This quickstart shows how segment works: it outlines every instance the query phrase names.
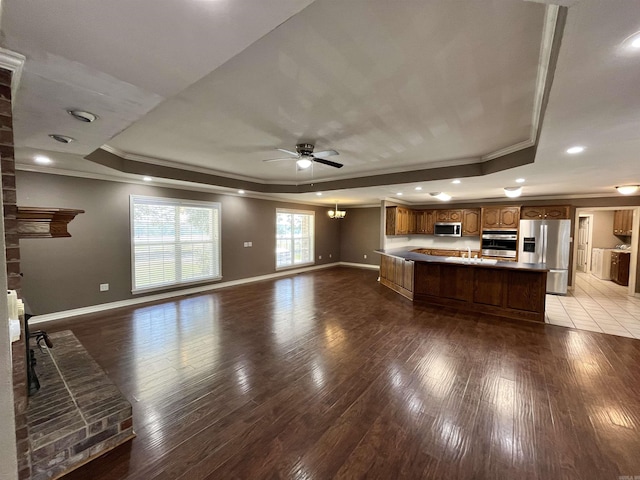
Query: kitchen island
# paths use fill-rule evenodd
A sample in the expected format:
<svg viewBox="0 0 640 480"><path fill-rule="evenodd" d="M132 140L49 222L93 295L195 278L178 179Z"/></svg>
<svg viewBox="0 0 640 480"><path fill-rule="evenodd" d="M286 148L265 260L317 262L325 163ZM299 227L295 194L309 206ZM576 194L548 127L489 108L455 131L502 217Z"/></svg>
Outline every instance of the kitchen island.
<svg viewBox="0 0 640 480"><path fill-rule="evenodd" d="M484 259L433 256L415 252L410 247L400 249L376 250L381 254L380 283L397 292L416 303L432 304L453 307L465 310L485 313L514 319L534 321L544 323L547 270L544 264L532 264Z"/></svg>

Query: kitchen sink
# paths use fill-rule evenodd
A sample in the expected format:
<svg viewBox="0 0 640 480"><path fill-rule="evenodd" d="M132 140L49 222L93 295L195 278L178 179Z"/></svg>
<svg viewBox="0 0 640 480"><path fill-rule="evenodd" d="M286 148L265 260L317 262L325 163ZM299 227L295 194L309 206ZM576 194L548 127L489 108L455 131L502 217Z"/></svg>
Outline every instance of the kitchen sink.
<svg viewBox="0 0 640 480"><path fill-rule="evenodd" d="M497 264L498 260L494 259L480 258L475 258L451 257L446 257L445 260L447 261L459 263L476 264L482 264L493 265Z"/></svg>

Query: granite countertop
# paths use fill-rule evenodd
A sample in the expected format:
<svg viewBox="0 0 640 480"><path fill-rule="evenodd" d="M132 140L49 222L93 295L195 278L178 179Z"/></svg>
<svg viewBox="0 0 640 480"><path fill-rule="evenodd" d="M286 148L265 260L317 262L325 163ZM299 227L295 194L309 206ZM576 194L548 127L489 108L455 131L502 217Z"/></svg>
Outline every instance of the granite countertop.
<svg viewBox="0 0 640 480"><path fill-rule="evenodd" d="M474 267L481 267L520 270L543 271L548 271L545 263L527 263L507 261L497 261L489 259L472 259L457 257L448 257L428 255L414 252L411 251L420 247L403 247L405 248L385 249L379 249L375 252L385 255L397 257L419 262L432 263L455 264Z"/></svg>

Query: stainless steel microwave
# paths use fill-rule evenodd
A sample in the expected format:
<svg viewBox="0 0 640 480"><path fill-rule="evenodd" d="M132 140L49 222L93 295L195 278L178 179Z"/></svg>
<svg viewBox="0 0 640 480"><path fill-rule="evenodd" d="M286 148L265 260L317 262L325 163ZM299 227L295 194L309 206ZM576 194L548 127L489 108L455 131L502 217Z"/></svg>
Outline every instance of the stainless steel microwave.
<svg viewBox="0 0 640 480"><path fill-rule="evenodd" d="M462 237L462 224L459 222L438 222L434 224L434 236L439 236Z"/></svg>

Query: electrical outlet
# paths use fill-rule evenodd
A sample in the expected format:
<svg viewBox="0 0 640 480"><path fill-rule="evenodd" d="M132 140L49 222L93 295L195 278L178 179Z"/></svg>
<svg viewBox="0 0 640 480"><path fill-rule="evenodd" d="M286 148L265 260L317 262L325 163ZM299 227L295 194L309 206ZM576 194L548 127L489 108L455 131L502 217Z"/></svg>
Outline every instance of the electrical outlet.
<svg viewBox="0 0 640 480"><path fill-rule="evenodd" d="M367 255L365 253L364 255L364 259L367 259Z"/></svg>
<svg viewBox="0 0 640 480"><path fill-rule="evenodd" d="M320 261L322 259L322 255L319 255L318 258Z"/></svg>
<svg viewBox="0 0 640 480"><path fill-rule="evenodd" d="M245 248L248 247L252 247L252 242L244 242L244 246Z"/></svg>
<svg viewBox="0 0 640 480"><path fill-rule="evenodd" d="M332 254L329 254L329 258L332 258Z"/></svg>
<svg viewBox="0 0 640 480"><path fill-rule="evenodd" d="M99 290L102 292L108 291L109 289L109 285L108 283L104 283L99 285Z"/></svg>

